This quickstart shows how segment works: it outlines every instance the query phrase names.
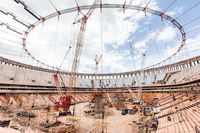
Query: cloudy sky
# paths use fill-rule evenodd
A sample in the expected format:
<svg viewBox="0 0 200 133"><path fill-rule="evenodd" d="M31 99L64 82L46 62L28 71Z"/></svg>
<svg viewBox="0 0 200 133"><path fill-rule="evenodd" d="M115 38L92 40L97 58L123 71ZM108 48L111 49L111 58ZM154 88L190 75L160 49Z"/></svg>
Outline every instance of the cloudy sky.
<svg viewBox="0 0 200 133"><path fill-rule="evenodd" d="M98 72L105 72L103 73L130 71L150 66L163 60L172 55L178 48L181 42L181 35L178 29L173 26L170 22L162 21L160 17L147 13L146 17L144 12L130 10L114 9L104 9L101 13L99 9L95 9L94 11L87 21L86 28L80 63L79 72L95 72L95 55L99 56L103 55L98 66ZM80 28L80 23L74 24L72 23L83 16L77 12L62 14L59 18L55 17L47 20L43 23L35 27L29 34L27 38L27 47L31 54L37 59L49 65L57 67L61 66L62 69L70 72L73 59L75 46ZM200 15L197 14L200 10L199 0L156 0L142 0L126 0L126 5L131 5L145 7L149 3L148 8L164 12L176 19L183 27L187 35L186 45L183 50L170 60L160 65L176 62L176 61L199 55L200 51L200 44L199 46L200 35L199 31L200 27ZM18 4L12 0L0 0L0 55L11 59L30 64L45 67L28 56L22 47L22 38L24 33L27 29L27 27L14 20L13 16L4 14L8 12L12 13L27 24L34 24L38 20L25 10L23 4ZM51 0L53 7L49 0L36 1L34 0L22 0L39 16L44 17L57 11L54 9L61 10L76 7L75 0ZM125 0L103 0L103 4L123 4ZM89 5L93 3L93 0L77 0L79 5ZM72 47L66 57L64 58L70 45ZM21 35L9 29L13 29L23 34ZM85 13L89 10L84 10L83 13ZM194 8L190 8L196 4L197 4ZM146 56L142 56L144 53ZM173 2L174 4L170 6Z"/></svg>

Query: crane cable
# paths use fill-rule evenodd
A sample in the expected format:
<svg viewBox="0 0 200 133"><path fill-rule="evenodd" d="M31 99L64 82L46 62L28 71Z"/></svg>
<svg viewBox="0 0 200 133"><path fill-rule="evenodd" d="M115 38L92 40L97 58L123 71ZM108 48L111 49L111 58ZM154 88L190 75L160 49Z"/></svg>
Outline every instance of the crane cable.
<svg viewBox="0 0 200 133"><path fill-rule="evenodd" d="M156 40L152 39L156 48L156 50L159 56L161 62L161 55L159 50L157 44ZM162 31L164 26L160 28L158 33L156 34L158 34ZM149 30L152 31L151 25L149 24L148 23Z"/></svg>
<svg viewBox="0 0 200 133"><path fill-rule="evenodd" d="M200 20L200 16L196 18L195 18L192 20L184 24L183 27L184 27L198 20L199 18Z"/></svg>
<svg viewBox="0 0 200 133"><path fill-rule="evenodd" d="M184 15L195 7L199 5L200 3L200 1L194 5L184 12L174 19L176 19L176 20L183 16Z"/></svg>
<svg viewBox="0 0 200 133"><path fill-rule="evenodd" d="M61 68L64 63L65 59L66 61L67 56L69 53L72 47L71 46L72 40L74 40L75 36L75 34L74 34L71 41L70 42L70 46L69 46L67 51L65 55L64 56L64 57L59 66L57 69L57 73L59 76L61 80L61 82L64 88L66 88L65 83L64 85L64 81L62 77L59 73L59 72ZM73 26L72 24L71 32L72 34L72 30ZM75 18L76 21L77 17L77 15Z"/></svg>
<svg viewBox="0 0 200 133"><path fill-rule="evenodd" d="M141 70L140 68L142 76L142 82L140 86L139 84L138 91L138 98L141 103L141 97L142 85L144 78L143 76L146 76L142 74L144 73L143 67L144 65L144 60L146 56L146 50L147 52L146 47L143 53L142 51L142 57L141 66ZM147 35L146 34L146 36L147 36Z"/></svg>
<svg viewBox="0 0 200 133"><path fill-rule="evenodd" d="M141 68L142 80L142 82L140 86L139 84L138 91L138 98L140 102L141 100L141 94L142 88L142 84L144 81L144 76L146 76L142 74L144 74L143 65L144 67L144 60L146 56L146 49L142 54Z"/></svg>
<svg viewBox="0 0 200 133"><path fill-rule="evenodd" d="M57 69L58 72L61 68L66 58L72 47L70 45L62 61Z"/></svg>
<svg viewBox="0 0 200 133"><path fill-rule="evenodd" d="M56 11L58 11L54 4L53 4L51 0L49 0L50 3Z"/></svg>
<svg viewBox="0 0 200 133"><path fill-rule="evenodd" d="M164 13L173 5L178 1L176 0L175 0L164 10L163 14Z"/></svg>
<svg viewBox="0 0 200 133"><path fill-rule="evenodd" d="M186 32L186 34L190 33L200 28L200 26L194 26L194 27L190 29L190 30Z"/></svg>
<svg viewBox="0 0 200 133"><path fill-rule="evenodd" d="M134 65L135 71L137 68L136 67L136 63L135 62L133 48L131 42L129 42L131 55ZM138 77L136 75L134 79L134 77L135 76L133 76L131 84L132 84L133 87L133 80L135 85L135 80L134 80L136 77L136 81L139 82Z"/></svg>
<svg viewBox="0 0 200 133"><path fill-rule="evenodd" d="M104 52L103 47L104 49L103 42L103 28L102 17L102 13L101 11L100 18L100 30L101 34L100 32L101 36L100 34L101 48L101 52L102 58L101 56L102 60L101 58L102 68L102 75L104 71L103 70L103 54Z"/></svg>

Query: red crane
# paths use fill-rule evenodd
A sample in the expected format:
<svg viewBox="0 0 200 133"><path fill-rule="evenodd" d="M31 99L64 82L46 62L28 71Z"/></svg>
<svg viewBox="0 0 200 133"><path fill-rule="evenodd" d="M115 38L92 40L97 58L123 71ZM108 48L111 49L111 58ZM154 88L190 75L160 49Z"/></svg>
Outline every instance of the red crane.
<svg viewBox="0 0 200 133"><path fill-rule="evenodd" d="M54 106L56 110L63 109L63 111L68 111L71 105L73 105L72 102L73 97L71 96L64 95L60 97L59 102L56 102Z"/></svg>
<svg viewBox="0 0 200 133"><path fill-rule="evenodd" d="M81 24L77 38L75 44L75 50L74 54L72 67L71 69L71 73L69 81L69 89L72 90L72 88L76 86L76 74L78 70L80 61L80 58L82 50L85 34L86 28L86 24L88 19L91 15L95 9L95 5L99 3L102 0L95 0L93 4L87 13L85 14L82 13L77 3L78 14L79 13L80 13L84 16L82 18L78 20L73 23L74 24L80 23ZM68 111L70 106L71 106L72 101L73 97L72 96L62 95L61 95L59 100L60 101L55 103L55 108L58 109L62 109L66 111ZM57 88L59 92L61 91L60 88L60 84L59 79L57 74L55 74L54 77L55 83Z"/></svg>

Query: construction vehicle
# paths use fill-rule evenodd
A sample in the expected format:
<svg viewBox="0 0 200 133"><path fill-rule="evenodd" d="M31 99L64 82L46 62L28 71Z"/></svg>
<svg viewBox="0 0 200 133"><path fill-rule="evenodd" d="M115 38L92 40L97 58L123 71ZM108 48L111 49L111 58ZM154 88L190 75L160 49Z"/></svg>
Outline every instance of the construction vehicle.
<svg viewBox="0 0 200 133"><path fill-rule="evenodd" d="M143 102L139 100L140 99L134 98L132 100L133 105L134 104L141 104Z"/></svg>
<svg viewBox="0 0 200 133"><path fill-rule="evenodd" d="M127 109L122 109L122 110L121 114L124 115L128 114L129 110Z"/></svg>
<svg viewBox="0 0 200 133"><path fill-rule="evenodd" d="M63 95L61 94L60 83L59 79L58 74L54 74L53 76L54 78L55 84L57 88L58 92L58 95L60 95L59 101L56 101L51 97L48 98L54 103L54 109L57 111L59 111L59 116L62 116L71 115L71 112L69 110L70 106L75 104L72 104L73 97L70 95Z"/></svg>
<svg viewBox="0 0 200 133"><path fill-rule="evenodd" d="M160 108L158 107L148 106L144 106L143 108L143 112L144 116L146 116L154 114L158 114L160 112Z"/></svg>
<svg viewBox="0 0 200 133"><path fill-rule="evenodd" d="M122 110L121 114L124 115L128 114L132 115L136 113L138 110L139 109L135 106L132 108L128 108L122 109Z"/></svg>
<svg viewBox="0 0 200 133"><path fill-rule="evenodd" d="M153 118L151 122L151 129L153 130L157 130L159 122L158 123L158 118Z"/></svg>

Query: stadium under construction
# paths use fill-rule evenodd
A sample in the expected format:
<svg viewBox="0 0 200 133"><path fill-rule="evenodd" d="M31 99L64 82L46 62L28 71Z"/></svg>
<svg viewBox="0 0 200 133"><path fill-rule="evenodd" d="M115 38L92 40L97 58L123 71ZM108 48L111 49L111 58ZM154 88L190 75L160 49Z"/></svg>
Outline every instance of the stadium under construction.
<svg viewBox="0 0 200 133"><path fill-rule="evenodd" d="M158 1L154 0L47 0L40 1L28 0L0 0L0 122L0 133L41 133L45 132L54 133L200 133L200 47L199 42L200 34L199 30L200 26L200 17L198 13L200 10L200 1L196 0L187 1L181 0Z"/></svg>

